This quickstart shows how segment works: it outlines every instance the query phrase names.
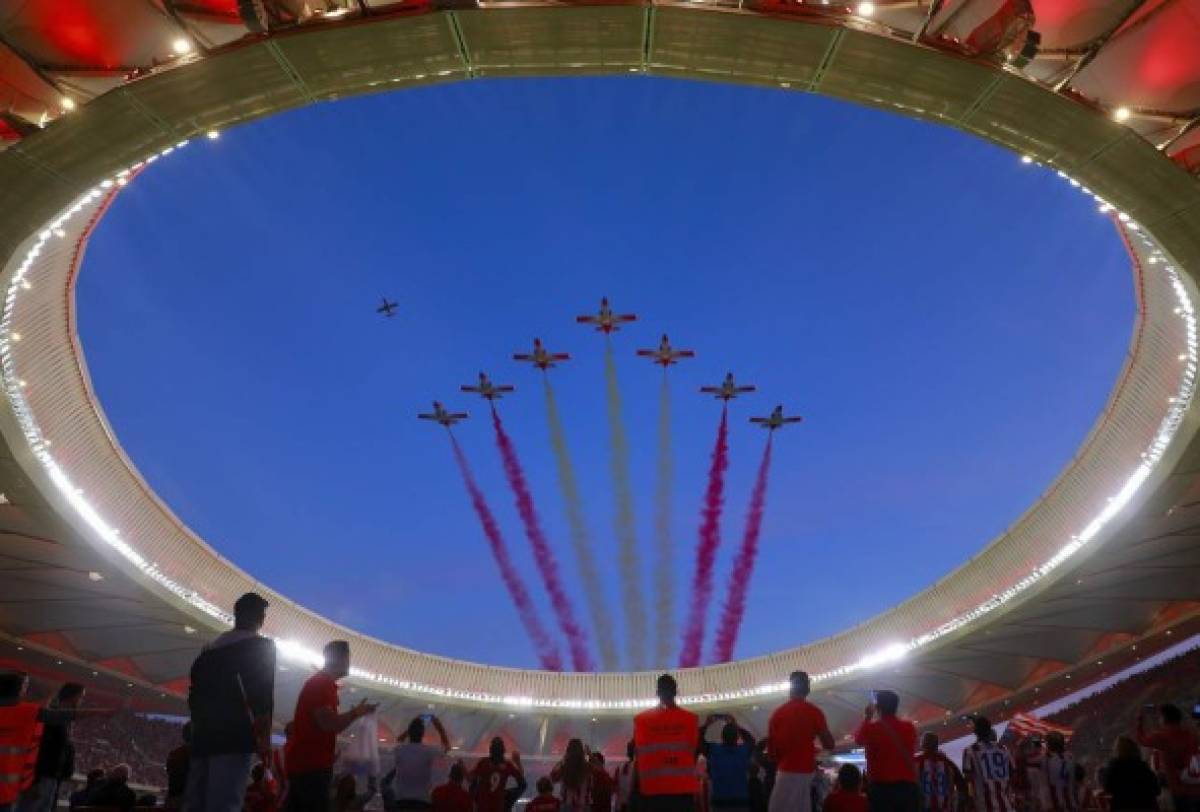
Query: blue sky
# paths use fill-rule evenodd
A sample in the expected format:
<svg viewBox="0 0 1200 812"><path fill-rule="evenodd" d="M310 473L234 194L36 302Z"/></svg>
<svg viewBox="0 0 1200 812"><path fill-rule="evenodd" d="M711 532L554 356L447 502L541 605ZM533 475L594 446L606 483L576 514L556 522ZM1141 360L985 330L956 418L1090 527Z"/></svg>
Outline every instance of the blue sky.
<svg viewBox="0 0 1200 812"><path fill-rule="evenodd" d="M731 406L731 462L713 616L723 592L764 437L745 420L781 403L807 420L777 437L761 550L737 655L750 656L818 638L883 610L947 573L1017 518L1065 466L1098 415L1126 353L1134 314L1128 259L1110 223L1055 175L961 133L803 94L635 77L474 82L322 104L232 130L156 163L120 196L92 239L78 287L79 325L95 388L121 442L149 482L190 527L256 577L335 620L396 643L472 660L527 666L537 661L500 583L441 430L413 418L436 397L473 414L458 433L548 625L553 621L503 476L484 406L457 392L482 369L519 390L501 405L580 616L586 615L558 488L538 376L509 359L537 336L575 358L553 374L616 627L621 630L601 338L572 322L605 295L641 319L614 338L632 459L637 525L649 603L659 374L632 352L666 333L698 356L672 369L677 616L682 619L718 405L694 391L731 370L760 390ZM399 301L399 316L385 321L372 312L382 294Z"/></svg>

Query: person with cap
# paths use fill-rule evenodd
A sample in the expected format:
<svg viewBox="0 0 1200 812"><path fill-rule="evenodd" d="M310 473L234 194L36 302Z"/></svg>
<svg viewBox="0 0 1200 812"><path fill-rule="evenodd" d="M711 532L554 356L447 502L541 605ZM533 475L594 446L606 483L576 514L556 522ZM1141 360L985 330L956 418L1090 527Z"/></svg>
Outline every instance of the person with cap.
<svg viewBox="0 0 1200 812"><path fill-rule="evenodd" d="M871 812L918 812L920 800L917 784L917 774L913 756L917 740L916 729L912 722L898 717L899 695L889 689L874 692L874 702L866 707L863 720L854 736L855 742L864 748L869 781L868 796Z"/></svg>
<svg viewBox="0 0 1200 812"><path fill-rule="evenodd" d="M824 714L819 707L809 702L810 678L805 671L794 671L789 678L791 698L773 712L768 723L767 756L776 766L776 772L768 803L769 812L811 812L813 776L817 769L815 742L819 742L827 752L836 746Z"/></svg>
<svg viewBox="0 0 1200 812"><path fill-rule="evenodd" d="M699 736L698 716L676 705L678 687L675 679L667 673L657 679L656 689L659 705L636 715L634 722L635 768L641 808L648 812L691 812L699 784L695 766Z"/></svg>
<svg viewBox="0 0 1200 812"><path fill-rule="evenodd" d="M184 806L187 812L240 812L256 753L266 764L269 758L276 661L275 643L260 633L265 621L267 600L251 591L241 596L234 605L234 627L205 646L192 665L190 676L189 704L192 728L189 765Z"/></svg>

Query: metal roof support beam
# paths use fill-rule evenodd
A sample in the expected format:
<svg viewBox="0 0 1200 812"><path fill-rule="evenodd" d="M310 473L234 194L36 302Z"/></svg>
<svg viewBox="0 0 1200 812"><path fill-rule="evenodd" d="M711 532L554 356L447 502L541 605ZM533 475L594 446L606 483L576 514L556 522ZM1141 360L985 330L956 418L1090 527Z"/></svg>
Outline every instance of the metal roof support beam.
<svg viewBox="0 0 1200 812"><path fill-rule="evenodd" d="M66 95L62 88L54 78L47 73L46 69L29 54L12 43L2 34L0 34L0 45L7 49L19 60L23 63L60 97Z"/></svg>
<svg viewBox="0 0 1200 812"><path fill-rule="evenodd" d="M920 27L913 35L912 40L915 43L919 42L925 37L926 33L934 18L941 10L944 4L944 0L934 0L931 3L925 18Z"/></svg>
<svg viewBox="0 0 1200 812"><path fill-rule="evenodd" d="M156 6L178 28L182 35L195 44L202 54L207 54L211 44L197 31L190 26L179 13L176 0L161 0L161 6L151 0L151 4Z"/></svg>
<svg viewBox="0 0 1200 812"><path fill-rule="evenodd" d="M316 97L287 57L274 39L266 39L263 44L277 64L293 84L298 88L305 99L311 103L317 101Z"/></svg>
<svg viewBox="0 0 1200 812"><path fill-rule="evenodd" d="M1188 120L1178 132L1158 147L1161 151L1166 152L1182 138L1200 128L1200 111L1194 111L1193 117Z"/></svg>
<svg viewBox="0 0 1200 812"><path fill-rule="evenodd" d="M656 14L655 7L652 5L647 7L644 12L643 19L642 58L642 68L644 72L648 69L654 44L654 35L656 20Z"/></svg>
<svg viewBox="0 0 1200 812"><path fill-rule="evenodd" d="M991 98L999 88L1003 81L1004 77L1002 74L995 74L989 82L958 119L957 124L961 126L966 125L970 118L982 108Z"/></svg>
<svg viewBox="0 0 1200 812"><path fill-rule="evenodd" d="M814 92L819 88L820 84L835 58L845 34L845 30L839 27L834 32L807 88L808 92Z"/></svg>
<svg viewBox="0 0 1200 812"><path fill-rule="evenodd" d="M472 65L470 52L464 37L461 26L458 20L457 15L454 11L446 11L446 17L460 57L466 70L468 78L475 77L475 72Z"/></svg>
<svg viewBox="0 0 1200 812"><path fill-rule="evenodd" d="M1099 54L1103 48L1118 31L1145 5L1148 0L1137 0L1130 7L1117 21L1091 43L1084 54L1064 78L1057 83L1054 88L1056 92L1060 92L1067 88L1070 84ZM1171 0L1167 0L1145 18L1143 22L1168 5Z"/></svg>

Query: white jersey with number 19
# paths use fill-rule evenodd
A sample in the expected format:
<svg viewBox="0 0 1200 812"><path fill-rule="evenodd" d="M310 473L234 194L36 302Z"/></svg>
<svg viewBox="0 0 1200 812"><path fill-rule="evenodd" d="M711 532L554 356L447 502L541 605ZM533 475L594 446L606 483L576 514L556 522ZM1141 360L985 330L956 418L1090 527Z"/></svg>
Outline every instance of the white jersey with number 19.
<svg viewBox="0 0 1200 812"><path fill-rule="evenodd" d="M1014 766L1011 756L1005 748L993 742L975 742L963 752L963 772L970 788L974 803L975 812L1016 812L1010 793L1010 784Z"/></svg>

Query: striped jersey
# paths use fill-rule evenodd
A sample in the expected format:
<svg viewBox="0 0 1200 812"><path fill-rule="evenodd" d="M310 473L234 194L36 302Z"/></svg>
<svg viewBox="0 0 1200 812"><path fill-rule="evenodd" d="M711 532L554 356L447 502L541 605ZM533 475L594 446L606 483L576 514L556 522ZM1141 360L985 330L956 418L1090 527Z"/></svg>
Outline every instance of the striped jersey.
<svg viewBox="0 0 1200 812"><path fill-rule="evenodd" d="M955 768L953 762L940 751L931 756L923 752L917 755L915 761L917 773L917 779L921 794L921 807L924 812L952 812L956 807L955 803L956 795Z"/></svg>
<svg viewBox="0 0 1200 812"><path fill-rule="evenodd" d="M1075 778L1075 763L1073 757L1070 753L1048 753L1045 758L1046 777L1048 782L1051 808L1056 812L1075 812L1078 808L1078 796Z"/></svg>
<svg viewBox="0 0 1200 812"><path fill-rule="evenodd" d="M972 793L975 812L1016 812L1011 795L1011 781L1014 769L1014 763L1007 749L993 742L977 742L967 747L963 754L963 772Z"/></svg>

